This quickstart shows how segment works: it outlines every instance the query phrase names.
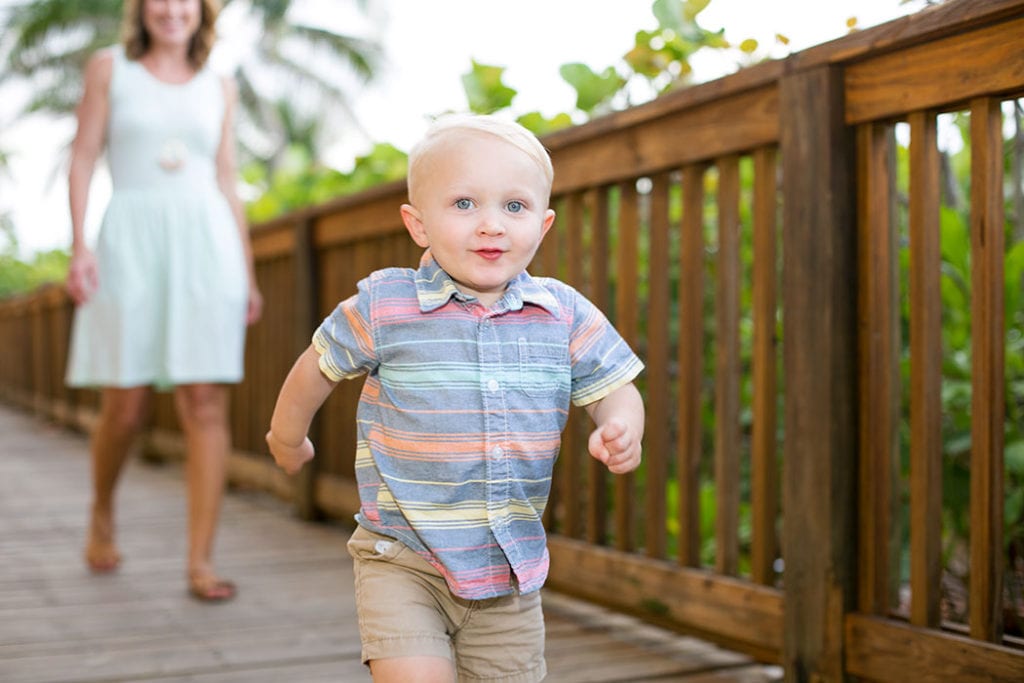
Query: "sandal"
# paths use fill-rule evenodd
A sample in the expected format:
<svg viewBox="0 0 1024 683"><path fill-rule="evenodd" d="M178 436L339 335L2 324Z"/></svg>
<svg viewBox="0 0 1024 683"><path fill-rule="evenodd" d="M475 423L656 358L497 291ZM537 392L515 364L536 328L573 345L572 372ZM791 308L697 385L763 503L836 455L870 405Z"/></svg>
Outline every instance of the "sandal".
<svg viewBox="0 0 1024 683"><path fill-rule="evenodd" d="M188 591L190 596L202 602L211 603L225 602L234 598L237 592L236 585L231 581L219 578L211 572L201 572L197 573L190 573L188 581Z"/></svg>

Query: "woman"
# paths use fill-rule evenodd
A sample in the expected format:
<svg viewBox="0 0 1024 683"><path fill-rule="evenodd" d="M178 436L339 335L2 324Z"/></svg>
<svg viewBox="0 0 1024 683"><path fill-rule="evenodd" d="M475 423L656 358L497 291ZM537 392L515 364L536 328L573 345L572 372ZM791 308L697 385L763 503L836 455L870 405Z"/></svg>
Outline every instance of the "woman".
<svg viewBox="0 0 1024 683"><path fill-rule="evenodd" d="M128 0L125 4L124 47L99 51L87 63L69 174L69 194L74 243L66 288L77 305L67 375L68 385L101 387L101 407L91 446L94 495L85 552L87 566L97 573L115 571L122 561L114 537L114 492L126 455L145 418L152 388L173 388L175 404L187 447L188 533L187 577L189 593L204 601L222 601L235 596L235 585L217 575L210 558L224 488L230 443L227 384L241 381L245 327L258 319L262 304L254 274L247 229L235 188L233 113L237 97L233 83L203 68L213 44L217 7L214 0ZM105 145L114 188L93 253L85 244L84 224L91 174Z"/></svg>

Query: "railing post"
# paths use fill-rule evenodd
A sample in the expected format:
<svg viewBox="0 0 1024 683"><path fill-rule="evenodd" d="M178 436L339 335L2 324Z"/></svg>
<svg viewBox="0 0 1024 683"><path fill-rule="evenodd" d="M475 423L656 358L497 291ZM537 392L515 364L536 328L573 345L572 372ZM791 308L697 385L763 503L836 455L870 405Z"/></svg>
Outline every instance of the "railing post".
<svg viewBox="0 0 1024 683"><path fill-rule="evenodd" d="M294 320L293 324L294 344L294 358L302 353L309 345L312 334L319 321L318 291L315 246L313 242L313 219L307 218L295 225L293 259L294 287L295 297L293 303ZM298 515L307 520L317 519L321 514L316 504L316 482L319 458L315 458L304 466L295 479L295 504ZM314 443L319 443L319 418L315 416L310 426L309 436Z"/></svg>
<svg viewBox="0 0 1024 683"><path fill-rule="evenodd" d="M839 67L824 65L785 75L780 82L780 142L783 164L783 278L785 410L785 444L783 474L785 618L784 659L787 681L844 681L844 615L855 605L856 551L855 512L857 435L856 308L855 157L851 130L844 122L843 72Z"/></svg>

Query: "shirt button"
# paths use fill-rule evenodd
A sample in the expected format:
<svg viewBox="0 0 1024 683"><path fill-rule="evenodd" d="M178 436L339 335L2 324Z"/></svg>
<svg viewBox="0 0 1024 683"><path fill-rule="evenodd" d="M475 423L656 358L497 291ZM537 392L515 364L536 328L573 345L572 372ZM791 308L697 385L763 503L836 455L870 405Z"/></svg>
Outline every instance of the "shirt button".
<svg viewBox="0 0 1024 683"><path fill-rule="evenodd" d="M496 457L499 457L503 455L503 449L499 446L495 446L492 450L492 455Z"/></svg>
<svg viewBox="0 0 1024 683"><path fill-rule="evenodd" d="M487 383L487 389L492 392L499 390L499 385L498 381L494 379L490 379Z"/></svg>

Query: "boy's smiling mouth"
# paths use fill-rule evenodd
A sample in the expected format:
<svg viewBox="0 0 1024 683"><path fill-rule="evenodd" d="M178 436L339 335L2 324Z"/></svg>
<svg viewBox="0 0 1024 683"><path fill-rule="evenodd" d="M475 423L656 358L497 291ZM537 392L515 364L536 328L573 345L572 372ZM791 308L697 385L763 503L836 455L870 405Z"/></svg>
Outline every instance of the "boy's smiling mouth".
<svg viewBox="0 0 1024 683"><path fill-rule="evenodd" d="M498 260L504 252L503 250L495 248L482 248L473 251L478 255L488 260Z"/></svg>

